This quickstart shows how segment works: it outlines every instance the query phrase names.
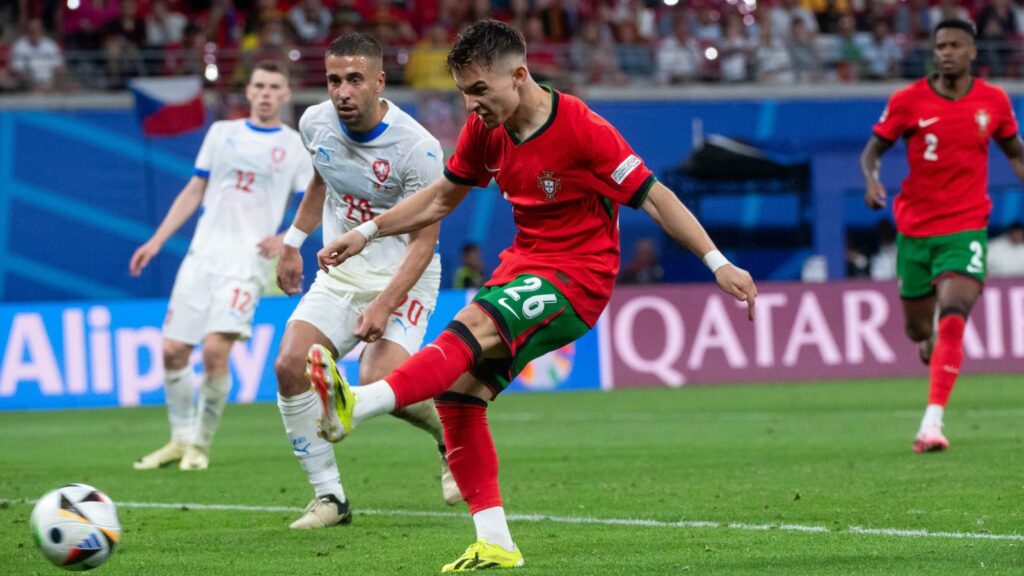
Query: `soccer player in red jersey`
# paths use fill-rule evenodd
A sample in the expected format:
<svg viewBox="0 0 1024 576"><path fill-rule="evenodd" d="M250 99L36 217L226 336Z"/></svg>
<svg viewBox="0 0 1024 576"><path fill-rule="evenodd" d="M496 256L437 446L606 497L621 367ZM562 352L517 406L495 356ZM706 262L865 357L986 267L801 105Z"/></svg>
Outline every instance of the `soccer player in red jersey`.
<svg viewBox="0 0 1024 576"><path fill-rule="evenodd" d="M930 366L930 390L928 404L912 448L917 452L941 451L949 447L942 430L944 410L963 361L962 342L966 320L982 290L986 272L987 226L992 203L987 193L988 147L991 138L998 143L1018 177L1024 180L1024 151L1010 102L1003 90L971 76L971 63L976 58L975 30L969 22L953 19L940 22L934 32L934 59L938 72L935 77L922 79L893 94L861 156L861 168L866 181L865 203L875 210L886 206L887 193L878 179L880 157L899 138L905 138L910 171L893 203L897 230L897 272L908 337L919 345L922 360Z"/></svg>
<svg viewBox="0 0 1024 576"><path fill-rule="evenodd" d="M522 566L523 558L509 534L498 484L498 460L486 419L486 407L531 360L576 340L593 327L610 298L619 263L618 205L644 210L676 241L704 259L722 290L747 303L749 317L753 320L756 289L749 273L729 263L716 248L700 224L669 189L659 183L614 127L577 99L534 82L525 64L526 47L521 33L497 21L481 21L462 33L448 55L448 64L470 114L443 177L394 206L385 213L328 243L318 255L321 267L337 266L376 238L421 229L448 215L474 186L485 186L495 178L504 197L513 205L517 234L512 246L501 254L501 264L471 304L462 309L439 337L383 380L350 390L328 360L311 366L311 378L325 405L320 431L330 440L338 441L362 420L434 396L443 427L449 464L474 520L478 540L459 558L442 568L444 572Z"/></svg>

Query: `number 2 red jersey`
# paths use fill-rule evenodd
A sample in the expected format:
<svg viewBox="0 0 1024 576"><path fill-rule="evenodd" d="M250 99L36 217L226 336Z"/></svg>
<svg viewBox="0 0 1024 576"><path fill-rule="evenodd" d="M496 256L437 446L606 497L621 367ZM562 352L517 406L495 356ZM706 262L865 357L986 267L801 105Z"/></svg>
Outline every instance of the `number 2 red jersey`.
<svg viewBox="0 0 1024 576"><path fill-rule="evenodd" d="M475 115L471 115L462 130L454 155L450 158L444 175L453 183L486 187L493 176L504 198L512 204L517 233L512 246L501 253L501 263L486 285L502 285L523 274L537 275L553 283L565 294L582 320L592 327L608 302L619 267L618 204L639 208L656 179L615 128L576 98L550 89L553 107L547 123L522 143L514 139L503 125L491 130Z"/></svg>
<svg viewBox="0 0 1024 576"><path fill-rule="evenodd" d="M892 142L902 136L906 141L910 171L893 203L897 229L905 235L915 237L935 236L986 228L992 204L987 191L989 143L992 137L1003 141L1016 135L1018 128L1009 99L1002 89L975 78L967 94L954 101L938 95L926 77L893 94L886 109L872 131L879 137Z"/></svg>

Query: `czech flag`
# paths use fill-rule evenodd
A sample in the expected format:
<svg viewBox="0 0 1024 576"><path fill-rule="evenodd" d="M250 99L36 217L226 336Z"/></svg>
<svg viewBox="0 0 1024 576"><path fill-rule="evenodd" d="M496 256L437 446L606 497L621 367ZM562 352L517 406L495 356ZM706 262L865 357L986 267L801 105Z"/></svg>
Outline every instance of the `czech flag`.
<svg viewBox="0 0 1024 576"><path fill-rule="evenodd" d="M203 99L202 81L198 76L186 77L140 78L130 80L129 87L134 97L136 111L141 120L144 133L148 136L167 136L180 134L200 128L204 125L205 115Z"/></svg>

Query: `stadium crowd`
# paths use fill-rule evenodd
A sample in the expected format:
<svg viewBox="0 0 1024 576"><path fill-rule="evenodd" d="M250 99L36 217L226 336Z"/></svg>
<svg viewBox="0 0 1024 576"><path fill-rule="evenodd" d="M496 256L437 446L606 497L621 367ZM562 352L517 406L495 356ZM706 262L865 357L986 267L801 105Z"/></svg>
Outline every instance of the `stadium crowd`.
<svg viewBox="0 0 1024 576"><path fill-rule="evenodd" d="M0 4L0 90L63 91L77 89L121 89L128 77L148 75L201 74L210 85L233 88L243 84L253 62L265 59L287 60L299 85L319 85L318 65L324 45L340 33L356 30L373 32L388 50L386 65L390 81L424 89L452 89L442 63L453 36L470 23L489 16L519 26L529 42L531 70L543 80L593 85L678 84L697 82L849 82L916 77L928 72L930 64L929 31L941 19L954 16L974 20L979 34L978 75L985 77L1020 77L1024 68L1019 42L1024 35L1024 0L763 0L549 0L16 0Z"/></svg>

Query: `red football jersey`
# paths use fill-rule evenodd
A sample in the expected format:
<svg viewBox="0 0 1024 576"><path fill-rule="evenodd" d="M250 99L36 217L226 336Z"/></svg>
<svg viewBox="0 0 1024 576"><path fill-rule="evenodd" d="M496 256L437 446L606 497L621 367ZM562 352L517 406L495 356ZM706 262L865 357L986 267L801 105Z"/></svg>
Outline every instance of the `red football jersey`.
<svg viewBox="0 0 1024 576"><path fill-rule="evenodd" d="M504 126L489 130L477 116L471 114L460 134L456 150L448 162L444 175L454 183L486 187L494 177L504 198L512 204L517 233L513 245L501 253L501 263L486 285L505 285L519 275L534 274L549 281L562 290L582 320L593 327L610 298L620 261L618 204L639 208L656 179L615 128L576 98L551 89L552 109L547 123L522 143L515 140Z"/></svg>
<svg viewBox="0 0 1024 576"><path fill-rule="evenodd" d="M894 211L897 228L903 234L914 237L942 235L986 228L992 204L987 191L989 142L992 137L1002 140L1016 136L1018 128L1009 99L1003 90L976 78L966 95L955 101L939 96L926 77L893 94L873 132L879 137L891 141L905 137L910 171L894 201Z"/></svg>

